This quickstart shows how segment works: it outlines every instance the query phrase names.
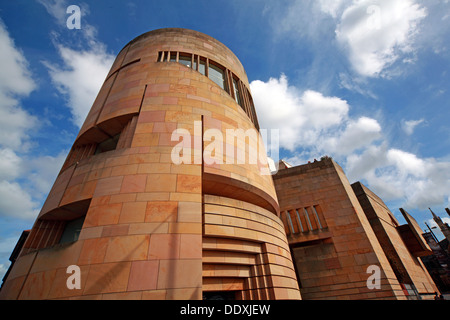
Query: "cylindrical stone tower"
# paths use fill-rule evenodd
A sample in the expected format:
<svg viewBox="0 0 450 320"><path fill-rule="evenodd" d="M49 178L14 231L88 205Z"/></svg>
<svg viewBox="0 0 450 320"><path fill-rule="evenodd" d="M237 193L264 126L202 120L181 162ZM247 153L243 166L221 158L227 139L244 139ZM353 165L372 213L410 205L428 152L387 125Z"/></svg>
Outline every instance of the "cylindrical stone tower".
<svg viewBox="0 0 450 320"><path fill-rule="evenodd" d="M118 55L88 115L33 227L0 293L2 299L207 299L213 296L235 299L300 299L300 294L284 228L279 216L278 202L271 176L262 174L267 167L265 155L254 162L251 157L258 150L259 128L246 74L240 62L230 50L217 40L198 32L182 29L160 29L143 34L126 45Z"/></svg>

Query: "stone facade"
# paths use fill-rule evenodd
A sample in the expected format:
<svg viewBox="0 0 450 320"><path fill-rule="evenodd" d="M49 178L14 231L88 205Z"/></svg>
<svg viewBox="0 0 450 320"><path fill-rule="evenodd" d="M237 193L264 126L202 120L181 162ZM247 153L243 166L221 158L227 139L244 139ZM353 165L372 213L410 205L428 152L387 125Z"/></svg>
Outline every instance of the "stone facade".
<svg viewBox="0 0 450 320"><path fill-rule="evenodd" d="M225 135L227 129L259 130L246 74L237 57L219 41L198 32L182 29L160 29L141 35L125 46L116 59L90 111L34 225L0 293L2 299L200 299L208 292L232 292L236 299L301 299L282 222L277 215L279 207L271 175L261 175L261 169L268 169L264 161L253 164L222 164L218 161L203 161L202 153L208 145L204 135L210 128ZM232 141L219 141L224 147L247 154L249 149L259 147L256 140L239 137ZM66 286L67 268L72 265L80 266L82 288L71 290ZM178 153L192 161L173 163L173 149L181 144L183 149ZM183 134L173 142L172 134L178 128ZM224 160L226 155L216 151L211 157Z"/></svg>
<svg viewBox="0 0 450 320"><path fill-rule="evenodd" d="M400 226L382 200L361 184L350 185L341 167L330 158L296 167L280 162L280 171L271 177L259 135L259 125L245 70L235 55L219 41L201 33L184 29L160 29L143 34L126 45L118 55L31 230L23 235L12 256L13 263L0 292L0 299L135 299L197 300L216 296L238 299L258 300L271 299L409 299L437 291L418 258L431 252L421 236L421 231L414 219L405 213L408 225ZM375 265L379 271L379 289L368 288L368 270ZM68 286L68 267L79 267L79 289Z"/></svg>
<svg viewBox="0 0 450 320"><path fill-rule="evenodd" d="M435 292L436 288L420 261L410 253L396 229L381 230L378 225L384 226L388 213L381 210L389 210L369 189L365 188L356 195L341 167L329 157L322 160L296 167L281 166L281 170L273 177L279 200L281 217L284 223L287 236L291 248L303 299L337 299L341 300L356 299L405 299L418 298L404 283L414 283L424 296ZM413 281L400 280L393 267L392 256L384 244L393 242L392 251L401 256L403 263ZM376 266L380 272L380 287L376 289L369 288L370 266ZM369 216L368 211L369 205L378 206L381 202L382 208L376 207L377 216ZM362 202L363 196L370 196L370 204Z"/></svg>

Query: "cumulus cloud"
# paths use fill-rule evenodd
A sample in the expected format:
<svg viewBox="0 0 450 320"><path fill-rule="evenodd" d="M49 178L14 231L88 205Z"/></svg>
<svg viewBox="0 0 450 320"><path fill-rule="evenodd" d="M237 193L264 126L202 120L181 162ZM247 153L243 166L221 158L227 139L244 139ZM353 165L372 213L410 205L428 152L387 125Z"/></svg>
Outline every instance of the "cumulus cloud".
<svg viewBox="0 0 450 320"><path fill-rule="evenodd" d="M39 212L38 208L40 204L39 202L33 200L31 195L24 190L20 184L16 182L4 181L0 181L0 211L3 216L8 216L21 219L30 219L37 216Z"/></svg>
<svg viewBox="0 0 450 320"><path fill-rule="evenodd" d="M354 2L344 10L336 28L336 38L348 53L351 64L357 73L363 76L374 77L382 75L386 69L406 54L414 52L414 36L420 31L420 23L427 15L427 9L411 0L380 0L376 1L366 0L354 1Z"/></svg>
<svg viewBox="0 0 450 320"><path fill-rule="evenodd" d="M272 78L267 81L254 81L250 84L261 127L265 129L280 129L280 146L291 153L285 160L292 165L299 165L323 155L329 155L335 158L344 168L350 181L362 180L376 193L384 199L401 201L404 208L426 208L433 205L441 205L446 202L450 195L450 162L429 158L422 158L412 153L391 147L383 133L382 125L375 119L365 116L354 117L350 115L350 106L346 101L336 97L328 97L318 92L310 90L302 91L290 85L286 76L282 75L278 79Z"/></svg>
<svg viewBox="0 0 450 320"><path fill-rule="evenodd" d="M347 158L346 169L350 180L366 180L371 189L385 200L402 200L403 204L406 208L414 208L425 209L432 205L440 206L448 202L448 198L450 193L450 162L440 161L433 158L421 158L414 154L397 149L390 148L386 144L379 146L370 146L361 154L352 154Z"/></svg>
<svg viewBox="0 0 450 320"><path fill-rule="evenodd" d="M22 52L15 44L2 21L0 21L0 64L1 73L0 74L0 215L22 218L29 218L35 214L38 203L33 200L31 196L16 180L24 172L25 164L21 154L28 152L30 147L30 132L36 129L38 123L36 118L21 106L21 99L28 96L37 87L30 72L27 60Z"/></svg>
<svg viewBox="0 0 450 320"><path fill-rule="evenodd" d="M58 51L63 61L62 66L50 63L46 63L53 82L58 90L67 100L67 105L70 109L73 117L73 122L79 127L81 127L110 68L113 62L113 57L105 52L104 48L99 47L81 51L71 49L62 45L58 45Z"/></svg>
<svg viewBox="0 0 450 320"><path fill-rule="evenodd" d="M59 33L53 32L54 44L63 63L59 63L45 61L44 64L48 69L53 83L57 89L67 101L67 106L70 110L74 124L81 127L87 115L106 76L110 69L115 58L112 54L108 53L105 45L97 40L97 32L96 28L86 22L86 17L89 13L89 7L84 3L81 8L82 20L83 22L80 30L70 30L72 33L71 41L76 37L80 42L79 44L73 41L69 43L64 43L59 37ZM49 2L43 1L38 1L45 7L49 14L53 16L66 33L65 20L67 17L66 10L69 2L63 0L54 0Z"/></svg>
<svg viewBox="0 0 450 320"><path fill-rule="evenodd" d="M0 19L0 46L3 50L0 50L0 68L2 71L0 74L0 146L10 148L14 150L25 150L28 146L29 130L37 125L37 119L27 111L22 108L20 104L20 98L28 96L36 87L36 85L32 78L29 70L27 61L22 53L15 45L2 21Z"/></svg>
<svg viewBox="0 0 450 320"><path fill-rule="evenodd" d="M315 144L320 134L332 128L338 127L347 119L349 107L346 101L335 97L327 97L316 91L308 90L301 92L296 87L289 86L287 76L281 75L279 79L272 78L265 82L259 80L253 81L250 85L257 108L258 116L262 128L269 129L280 129L281 142L281 147L293 151L296 147Z"/></svg>
<svg viewBox="0 0 450 320"><path fill-rule="evenodd" d="M403 70L393 66L415 62L418 48L425 43L430 43L430 34L439 34L440 41L435 40L432 44L442 50L446 38L436 25L436 21L427 20L427 26L423 23L431 11L435 17L434 11L438 11L444 4L438 5L433 1L424 2L415 0L292 0L280 8L270 7L270 18L275 34L296 38L307 39L318 56L323 51L324 42L317 39L327 39L327 45L344 53L356 75L362 77L389 77L400 74ZM444 21L445 16L441 15L437 20ZM330 41L333 37L337 42Z"/></svg>
<svg viewBox="0 0 450 320"><path fill-rule="evenodd" d="M280 129L280 146L286 150L298 152L297 148L310 148L315 156L322 154L346 155L353 151L364 147L380 138L381 127L377 120L367 117L362 117L355 119L349 118L349 111L350 107L346 101L336 97L328 97L318 92L311 90L301 91L289 85L287 77L282 74L279 79L272 78L265 82L257 80L251 83L251 88L255 102L261 127L267 129Z"/></svg>
<svg viewBox="0 0 450 320"><path fill-rule="evenodd" d="M352 151L367 147L369 145L374 141L381 138L381 127L377 120L366 117L361 117L358 119L349 121L343 131L337 135L333 132L331 137L326 137L321 143L321 148L334 154L343 155L349 155Z"/></svg>

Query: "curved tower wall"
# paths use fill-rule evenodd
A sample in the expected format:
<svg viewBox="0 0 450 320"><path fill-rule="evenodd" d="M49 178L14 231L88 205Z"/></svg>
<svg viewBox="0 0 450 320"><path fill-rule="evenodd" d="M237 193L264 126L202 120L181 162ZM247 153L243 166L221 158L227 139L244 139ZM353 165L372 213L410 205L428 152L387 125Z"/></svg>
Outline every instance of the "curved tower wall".
<svg viewBox="0 0 450 320"><path fill-rule="evenodd" d="M0 296L9 299L58 299L62 298L113 299L200 299L209 292L227 292L239 299L300 299L300 294L283 225L279 217L278 203L271 175L260 174L267 168L265 156L255 164L250 164L250 153L258 149L258 139L250 135L227 140L227 132L239 129L254 131L259 129L246 74L240 62L230 50L215 39L198 32L182 29L160 29L143 34L126 45L118 55L88 115L17 260L8 277ZM78 266L80 271L80 288L69 289L67 268L72 265ZM242 151L247 161L234 161L226 150L233 150L235 155ZM180 164L174 162L174 155L190 160ZM213 150L204 159L202 153ZM172 135L176 129L178 134L174 140Z"/></svg>

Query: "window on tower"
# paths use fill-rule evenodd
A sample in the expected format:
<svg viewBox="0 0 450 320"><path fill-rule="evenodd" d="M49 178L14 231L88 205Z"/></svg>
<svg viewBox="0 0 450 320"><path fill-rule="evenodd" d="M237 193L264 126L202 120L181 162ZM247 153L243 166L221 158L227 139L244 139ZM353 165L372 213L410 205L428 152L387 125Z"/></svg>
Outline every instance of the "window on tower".
<svg viewBox="0 0 450 320"><path fill-rule="evenodd" d="M208 77L218 85L218 86L227 91L226 88L225 73L223 69L214 64L213 65L210 61L208 71Z"/></svg>
<svg viewBox="0 0 450 320"><path fill-rule="evenodd" d="M178 62L184 65L189 68L193 67L192 66L192 55L184 54L180 53Z"/></svg>
<svg viewBox="0 0 450 320"><path fill-rule="evenodd" d="M233 78L233 86L234 96L236 101L239 105L243 104L241 102L240 92L239 94L238 82L237 79Z"/></svg>
<svg viewBox="0 0 450 320"><path fill-rule="evenodd" d="M199 67L198 65L198 70L202 75L206 75L206 60L202 58L200 58Z"/></svg>

